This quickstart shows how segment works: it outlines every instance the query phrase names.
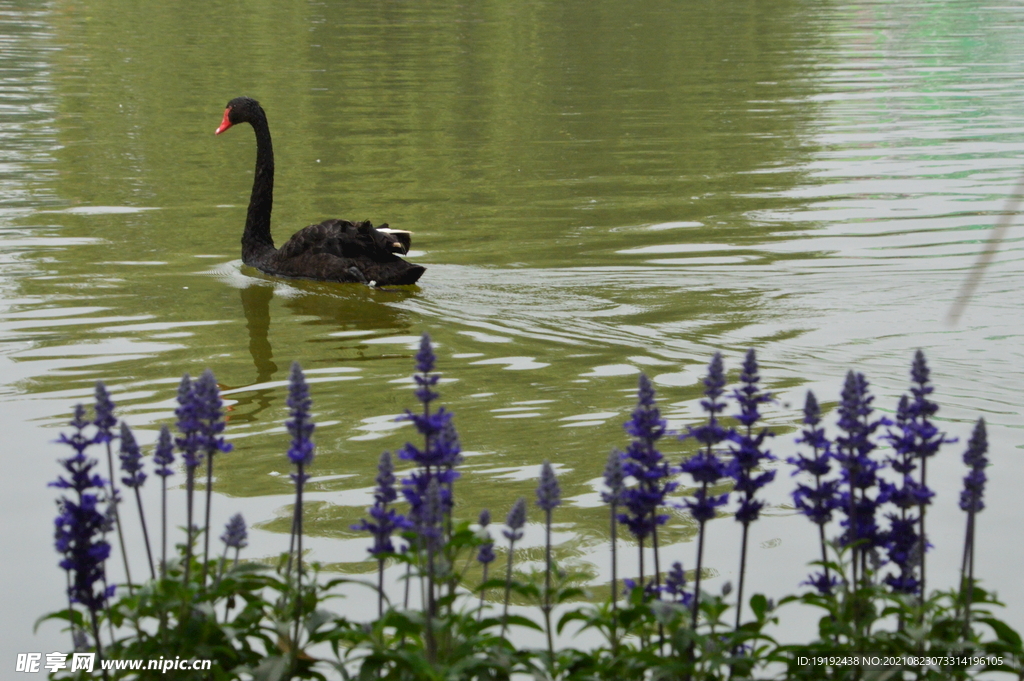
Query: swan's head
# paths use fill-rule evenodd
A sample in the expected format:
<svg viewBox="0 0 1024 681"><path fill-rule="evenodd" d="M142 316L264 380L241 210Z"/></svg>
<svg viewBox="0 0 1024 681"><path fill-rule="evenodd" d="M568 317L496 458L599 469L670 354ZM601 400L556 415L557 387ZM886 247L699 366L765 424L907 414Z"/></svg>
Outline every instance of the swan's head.
<svg viewBox="0 0 1024 681"><path fill-rule="evenodd" d="M229 101L225 110L221 125L216 129L215 134L219 135L232 126L244 122L252 122L262 115L265 116L259 102L253 99L246 97L239 97Z"/></svg>

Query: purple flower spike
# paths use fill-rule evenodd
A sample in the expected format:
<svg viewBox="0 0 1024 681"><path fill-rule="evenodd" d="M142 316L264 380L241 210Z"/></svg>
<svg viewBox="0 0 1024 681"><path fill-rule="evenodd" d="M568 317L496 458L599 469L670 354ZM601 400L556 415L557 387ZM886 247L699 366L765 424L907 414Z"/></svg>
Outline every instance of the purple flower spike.
<svg viewBox="0 0 1024 681"><path fill-rule="evenodd" d="M883 547L885 537L879 530L875 516L877 507L884 499L877 494L871 495L870 490L878 487L881 463L872 459L869 455L877 446L870 438L881 425L892 425L888 419L871 420L873 399L868 390L868 383L863 374L850 371L846 378L838 411L840 429L844 434L836 438L836 453L834 457L843 466L842 479L846 487L840 507L848 518L842 523L848 528L843 538L844 545L859 541L867 542L859 550L868 550L872 547Z"/></svg>
<svg viewBox="0 0 1024 681"><path fill-rule="evenodd" d="M71 489L81 493L93 487L103 489L106 482L102 477L91 472L96 465L96 460L87 459L85 453L88 447L94 443L92 439L85 437L83 430L90 424L85 418L85 408L81 405L76 405L73 419L69 424L76 431L69 437L62 433L58 439L59 443L68 445L75 450L75 456L68 459L61 460L61 464L69 474L70 479L60 477L48 486L64 489Z"/></svg>
<svg viewBox="0 0 1024 681"><path fill-rule="evenodd" d="M173 443L170 431L165 424L161 428L153 460L156 467L154 473L164 477L174 474L170 467L174 463L173 450Z"/></svg>
<svg viewBox="0 0 1024 681"><path fill-rule="evenodd" d="M293 439L287 454L292 463L308 466L312 462L314 454L314 444L310 438L315 428L310 411L312 403L302 370L298 362L293 362L289 378L289 395L287 399L287 405L291 410L291 419L286 421L286 426Z"/></svg>
<svg viewBox="0 0 1024 681"><path fill-rule="evenodd" d="M758 385L760 378L755 351L751 347L746 354L740 377L741 387L734 392L734 396L741 408L741 414L736 415L736 419L744 426L751 426L761 418L758 408L759 405L773 401L772 395L761 390Z"/></svg>
<svg viewBox="0 0 1024 681"><path fill-rule="evenodd" d="M973 431L966 450L963 456L964 463L972 469L964 479L964 488L961 493L960 504L961 509L968 512L979 512L984 509L983 496L986 477L984 470L988 464L988 460L985 456L988 449L986 427L984 419L979 419Z"/></svg>
<svg viewBox="0 0 1024 681"><path fill-rule="evenodd" d="M491 515L488 509L483 509L480 513L478 523L481 529L481 534L485 541L480 547L477 554L477 561L485 566L495 560L494 545L490 533L485 529L491 524Z"/></svg>
<svg viewBox="0 0 1024 681"><path fill-rule="evenodd" d="M103 538L104 533L109 530L108 515L99 507L106 480L92 472L98 461L86 457L86 449L96 441L85 437L83 431L89 424L85 417L85 409L77 404L71 424L75 432L69 437L62 433L59 442L69 445L74 452L72 456L59 461L69 476L58 478L51 486L74 492L74 498L62 497L58 500L59 513L55 521L55 548L63 556L59 566L69 573L68 597L71 602L82 604L95 615L105 604L112 591L102 587L105 580L105 560L110 556L110 546Z"/></svg>
<svg viewBox="0 0 1024 681"><path fill-rule="evenodd" d="M671 596L673 601L688 607L693 599L693 595L686 592L685 587L686 583L685 572L681 563L677 561L672 564L671 568L666 576L665 582L664 591Z"/></svg>
<svg viewBox="0 0 1024 681"><path fill-rule="evenodd" d="M396 552L391 536L397 531L413 528L413 524L388 505L397 499L392 458L391 453L386 451L381 455L378 466L377 485L374 494L375 504L368 509L369 520L363 519L351 529L370 532L374 539L374 543L368 550L373 557Z"/></svg>
<svg viewBox="0 0 1024 681"><path fill-rule="evenodd" d="M394 473L394 468L391 454L388 450L381 454L378 466L378 474L376 478L377 486L375 493L375 500L380 504L385 505L397 500L397 492L395 488L396 479Z"/></svg>
<svg viewBox="0 0 1024 681"><path fill-rule="evenodd" d="M898 575L890 574L884 580L897 593L917 593L920 584L914 574L914 569L920 561L919 549L920 545L919 537L916 531L917 518L911 515L902 516L894 514L888 514L890 529L886 536L886 546L890 560L902 569Z"/></svg>
<svg viewBox="0 0 1024 681"><path fill-rule="evenodd" d="M432 346L429 334L425 333L421 336L419 351L416 356L416 367L418 371L425 374L434 370L436 359Z"/></svg>
<svg viewBox="0 0 1024 681"><path fill-rule="evenodd" d="M513 505L508 514L506 520L507 529L503 531L503 535L512 542L517 541L522 538L523 534L522 529L526 521L527 512L525 499L519 497Z"/></svg>
<svg viewBox="0 0 1024 681"><path fill-rule="evenodd" d="M141 453L135 438L129 426L121 421L120 438L121 442L120 451L121 469L128 475L121 480L128 488L137 488L142 485L147 476L142 472Z"/></svg>
<svg viewBox="0 0 1024 681"><path fill-rule="evenodd" d="M432 388L439 382L440 376L436 374L430 374L434 370L436 359L429 335L425 333L421 336L420 348L416 356L416 368L419 373L413 377L418 387L415 393L418 400L425 406L440 396Z"/></svg>
<svg viewBox="0 0 1024 681"><path fill-rule="evenodd" d="M115 404L111 399L104 383L97 381L95 388L95 418L94 423L98 430L94 440L98 443L110 442L115 437L111 431L117 422L114 412Z"/></svg>
<svg viewBox="0 0 1024 681"><path fill-rule="evenodd" d="M675 472L657 448L657 441L666 433L666 423L656 405L654 388L647 377L641 373L638 380L637 405L624 426L625 431L634 438L621 456L621 470L615 470L615 463L609 462L611 483L621 485L620 475L633 478L638 484L634 487L621 490L616 499L627 511L617 517L638 540L642 541L655 532L657 526L665 523L669 516L657 512L665 502L665 497L677 488L678 483L666 480Z"/></svg>
<svg viewBox="0 0 1024 681"><path fill-rule="evenodd" d="M726 504L728 500L728 492L719 496L708 494L706 488L702 486L696 490L693 500L685 499L684 504L690 512L694 519L701 523L707 522L716 516L716 509Z"/></svg>
<svg viewBox="0 0 1024 681"><path fill-rule="evenodd" d="M203 443L201 432L202 426L199 420L200 409L194 387L189 374L185 373L180 382L177 395L178 406L175 411L178 420L177 426L181 434L176 440L177 445L181 451L183 460L188 469L195 469L201 464L203 457L201 450Z"/></svg>
<svg viewBox="0 0 1024 681"><path fill-rule="evenodd" d="M808 576L808 580L801 583L801 586L813 586L820 594L829 594L842 583L835 575L823 572L819 572Z"/></svg>
<svg viewBox="0 0 1024 681"><path fill-rule="evenodd" d="M617 504L620 502L622 493L624 488L624 474L622 464L622 458L623 454L618 450L613 450L610 454L604 472L604 483L607 491L602 492L602 499L605 503L612 504Z"/></svg>
<svg viewBox="0 0 1024 681"><path fill-rule="evenodd" d="M487 565L494 561L496 558L494 551L494 542L488 542L480 546L477 555L476 560L483 565Z"/></svg>
<svg viewBox="0 0 1024 681"><path fill-rule="evenodd" d="M797 455L786 460L797 467L793 475L805 472L815 477L814 487L799 482L793 494L794 503L797 509L818 525L826 525L832 518L833 511L840 503L838 496L838 481L821 479L831 471L832 444L825 435L824 428L819 427L820 421L820 408L813 392L808 391L806 396L803 422L806 426L797 442L810 446L812 450L812 456Z"/></svg>
<svg viewBox="0 0 1024 681"><path fill-rule="evenodd" d="M728 438L731 431L721 426L718 421L718 414L726 408L726 403L718 400L723 395L726 379L721 354L716 352L708 366L708 375L703 379L705 399L700 402L701 406L708 415L708 423L695 427L687 427L687 432L679 438L683 440L692 438L705 447L712 447L722 442ZM707 464L695 463L694 466L704 466ZM684 472L690 472L684 463ZM716 476L709 484L718 478ZM707 469L709 472L714 469Z"/></svg>
<svg viewBox="0 0 1024 681"><path fill-rule="evenodd" d="M426 491L432 479L438 481L443 512L450 515L452 508L452 483L461 476L454 468L462 462L460 441L453 422L453 414L442 406L433 412L429 404L440 396L432 389L440 381L440 375L428 373L434 368L435 358L428 334L423 334L416 366L419 373L413 374L417 387L415 393L422 406L421 413L407 412L398 419L411 421L423 439L422 447L407 442L398 453L399 458L415 462L417 467L408 478L404 478L402 492L411 506L410 518L418 522L422 513Z"/></svg>
<svg viewBox="0 0 1024 681"><path fill-rule="evenodd" d="M225 427L222 401L220 397L219 390L214 374L210 369L206 369L193 386L195 399L196 416L200 423L200 429L203 440L203 447L210 453L231 451L232 447L221 435Z"/></svg>
<svg viewBox="0 0 1024 681"><path fill-rule="evenodd" d="M775 478L774 470L755 475L753 471L765 461L776 460L774 456L762 447L766 438L775 436L773 432L764 428L755 434L753 426L760 418L759 405L773 400L770 393L763 392L758 385L759 378L755 352L751 349L747 352L741 375L741 387L734 392L734 397L741 407L741 413L735 417L746 428L741 432L732 432L729 439L735 444L730 448L732 459L726 469L726 474L735 480L734 490L744 495L736 515L736 520L745 524L756 520L764 503L754 499L755 492Z"/></svg>
<svg viewBox="0 0 1024 681"><path fill-rule="evenodd" d="M220 538L228 548L241 549L247 547L247 530L245 522L240 512L231 517L225 528L225 532Z"/></svg>
<svg viewBox="0 0 1024 681"><path fill-rule="evenodd" d="M560 489L555 472L549 461L545 460L542 466L539 483L536 491L537 497L537 506L546 511L551 511L557 506L561 504L560 493Z"/></svg>

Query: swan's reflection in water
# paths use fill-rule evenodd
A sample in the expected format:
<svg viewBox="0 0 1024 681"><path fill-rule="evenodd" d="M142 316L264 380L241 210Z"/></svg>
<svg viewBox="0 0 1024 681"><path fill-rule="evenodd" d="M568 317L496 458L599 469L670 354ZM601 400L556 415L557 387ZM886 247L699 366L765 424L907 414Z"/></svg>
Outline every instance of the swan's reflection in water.
<svg viewBox="0 0 1024 681"><path fill-rule="evenodd" d="M269 303L273 296L273 287L263 285L253 285L239 290L249 337L249 349L256 371L256 383L269 381L278 370L277 364L273 361L273 349L269 339L270 314L269 309Z"/></svg>
<svg viewBox="0 0 1024 681"><path fill-rule="evenodd" d="M286 326L293 324L327 326L327 333L302 334L303 343L330 343L336 347L326 353L321 346L314 351L304 351L299 347L288 347L288 365L293 358L302 361L305 369L335 365L345 362L371 360L383 357L379 352L368 352L371 347L364 342L368 339L408 333L412 325L409 313L389 304L417 294L418 287L386 289L372 289L362 285L335 284L322 282L288 281L289 293L283 297L283 308L293 313L278 320L278 336L286 344L290 336ZM271 302L275 294L276 285L259 281L239 290L249 338L249 350L255 370L255 379L250 385L255 386L272 381L279 371L270 337L271 317ZM257 404L253 411L245 410L250 421L270 404L270 394L275 388L255 388L238 395L241 402Z"/></svg>

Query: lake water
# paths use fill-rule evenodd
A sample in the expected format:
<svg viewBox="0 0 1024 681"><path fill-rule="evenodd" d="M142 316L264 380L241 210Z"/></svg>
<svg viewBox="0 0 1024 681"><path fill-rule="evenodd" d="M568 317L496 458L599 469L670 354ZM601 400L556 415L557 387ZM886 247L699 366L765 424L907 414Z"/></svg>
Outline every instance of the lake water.
<svg viewBox="0 0 1024 681"><path fill-rule="evenodd" d="M698 422L700 381L711 353L721 349L734 379L745 349L756 347L767 386L781 399L769 414L778 455L792 455L799 408L809 388L832 409L848 369L866 372L882 410L893 411L917 347L930 359L943 428L960 439L932 463L930 586L954 585L965 518L957 506L964 442L978 415L988 420L992 462L975 572L1013 606L1006 619L1024 626L1020 494L1023 269L1020 228L1013 227L958 325L946 324L949 308L1024 170L1024 8L1010 3L800 0L620 3L497 2L99 3L0 1L0 421L4 442L2 656L67 646L55 624L30 633L35 616L61 607L64 580L51 544L57 436L77 402L89 402L97 379L109 385L121 413L147 446L172 419L179 376L213 368L229 405L227 434L236 449L216 469L215 521L241 510L253 526L251 557L285 551L290 509L285 400L288 365L298 359L310 378L318 424L308 529L313 557L338 571L367 572L366 539L349 529L370 501L377 457L414 434L393 418L414 405L410 377L418 336L427 331L437 343L443 403L453 410L467 456L457 494L465 518L486 506L500 519L517 496L531 497L541 461L555 462L566 502L557 512L559 555L600 583L608 581L606 512L598 500L599 476L635 400L637 372L647 372L673 429ZM252 175L254 140L247 126L214 138L226 101L243 93L258 98L268 113L278 158L274 221L278 244L299 227L331 217L373 220L415 232L412 259L428 268L418 287L400 291L273 280L241 266L239 244ZM795 591L816 551L814 528L788 506L789 469L782 465L763 519L752 526L749 589L777 597ZM740 526L725 516L709 525L709 589L735 579ZM664 534L664 559L695 565L694 526L680 510ZM789 633L811 631L813 621L797 613L786 618ZM678 463L685 447L670 439L662 449ZM532 525L524 547L541 545L539 526Z"/></svg>

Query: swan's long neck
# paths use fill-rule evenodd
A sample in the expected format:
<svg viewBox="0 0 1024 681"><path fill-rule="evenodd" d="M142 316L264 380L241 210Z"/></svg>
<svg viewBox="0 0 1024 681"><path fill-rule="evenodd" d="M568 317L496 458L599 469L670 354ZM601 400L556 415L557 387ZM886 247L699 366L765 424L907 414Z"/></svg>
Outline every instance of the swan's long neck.
<svg viewBox="0 0 1024 681"><path fill-rule="evenodd" d="M257 150L254 179L244 232L242 238L242 247L243 263L253 264L275 248L270 229L273 198L274 170L274 158L269 127L264 113L260 107L257 117L250 122L256 132Z"/></svg>

